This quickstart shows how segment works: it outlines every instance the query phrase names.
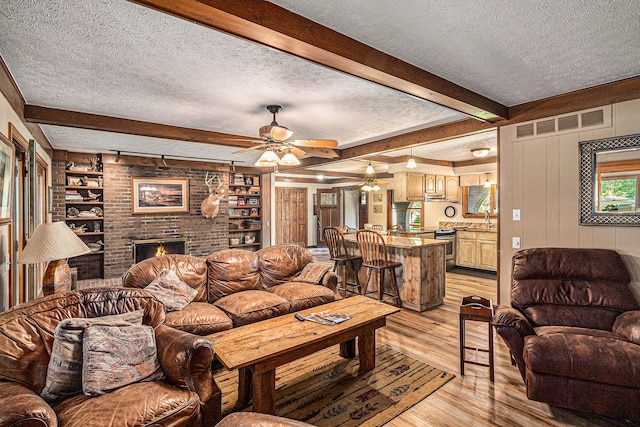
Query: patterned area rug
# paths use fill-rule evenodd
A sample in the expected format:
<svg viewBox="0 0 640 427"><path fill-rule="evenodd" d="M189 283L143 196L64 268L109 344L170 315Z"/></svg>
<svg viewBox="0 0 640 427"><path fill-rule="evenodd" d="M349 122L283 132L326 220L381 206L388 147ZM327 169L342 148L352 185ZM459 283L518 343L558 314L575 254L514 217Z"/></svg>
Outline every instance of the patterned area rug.
<svg viewBox="0 0 640 427"><path fill-rule="evenodd" d="M276 372L276 407L277 415L306 422L320 427L353 426L381 426L422 400L455 377L396 351L387 346L378 346L376 354L376 368L371 371L360 374L358 358L350 360L340 358L337 345L327 349L278 368ZM237 372L220 368L214 376L223 393L223 413L234 412L237 399ZM250 406L240 410L252 410Z"/></svg>

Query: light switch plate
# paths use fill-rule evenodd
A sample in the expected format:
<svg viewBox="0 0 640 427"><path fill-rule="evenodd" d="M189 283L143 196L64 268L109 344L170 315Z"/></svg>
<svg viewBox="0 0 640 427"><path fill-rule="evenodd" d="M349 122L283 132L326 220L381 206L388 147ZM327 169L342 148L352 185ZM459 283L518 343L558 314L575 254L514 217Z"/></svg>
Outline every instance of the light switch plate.
<svg viewBox="0 0 640 427"><path fill-rule="evenodd" d="M512 248L517 249L521 248L520 237L513 237L512 240Z"/></svg>
<svg viewBox="0 0 640 427"><path fill-rule="evenodd" d="M513 209L513 221L520 221L520 209Z"/></svg>

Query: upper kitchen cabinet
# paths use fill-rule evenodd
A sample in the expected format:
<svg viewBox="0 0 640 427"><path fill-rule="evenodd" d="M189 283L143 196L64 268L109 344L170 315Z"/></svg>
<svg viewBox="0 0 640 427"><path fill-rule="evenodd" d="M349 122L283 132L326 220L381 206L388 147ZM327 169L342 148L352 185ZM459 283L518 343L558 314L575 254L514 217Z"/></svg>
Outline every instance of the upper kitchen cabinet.
<svg viewBox="0 0 640 427"><path fill-rule="evenodd" d="M460 195L460 184L458 176L445 176L445 196L446 200L454 202L458 202L461 200Z"/></svg>
<svg viewBox="0 0 640 427"><path fill-rule="evenodd" d="M428 174L426 175L425 176L425 193L429 195L436 194L436 175L434 174Z"/></svg>
<svg viewBox="0 0 640 427"><path fill-rule="evenodd" d="M424 199L424 190L425 186L424 175L419 173L406 172L394 173L394 202L421 201Z"/></svg>

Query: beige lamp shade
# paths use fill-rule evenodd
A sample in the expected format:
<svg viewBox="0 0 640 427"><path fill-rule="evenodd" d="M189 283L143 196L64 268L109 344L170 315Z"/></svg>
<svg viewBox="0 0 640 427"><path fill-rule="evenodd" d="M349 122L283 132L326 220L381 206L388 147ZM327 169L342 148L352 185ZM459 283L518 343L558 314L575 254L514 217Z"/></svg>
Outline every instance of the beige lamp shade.
<svg viewBox="0 0 640 427"><path fill-rule="evenodd" d="M29 239L17 262L20 264L27 264L65 259L85 254L90 252L88 246L63 222L54 222L52 223L40 224Z"/></svg>

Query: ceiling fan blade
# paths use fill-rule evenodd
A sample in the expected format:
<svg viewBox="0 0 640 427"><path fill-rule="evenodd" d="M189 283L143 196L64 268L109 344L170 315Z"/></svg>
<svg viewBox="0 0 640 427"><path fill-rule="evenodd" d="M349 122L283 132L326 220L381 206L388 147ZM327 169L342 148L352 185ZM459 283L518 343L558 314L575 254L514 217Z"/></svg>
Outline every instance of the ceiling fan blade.
<svg viewBox="0 0 640 427"><path fill-rule="evenodd" d="M289 141L291 144L299 146L305 146L329 148L335 148L338 146L338 142L336 140L320 139L307 139L303 140L297 140Z"/></svg>
<svg viewBox="0 0 640 427"><path fill-rule="evenodd" d="M306 151L296 147L290 147L291 153L298 157L302 156L306 154Z"/></svg>
<svg viewBox="0 0 640 427"><path fill-rule="evenodd" d="M260 149L264 149L266 146L266 144L259 144L257 145L239 150L232 153L233 154L237 154L247 152L253 150Z"/></svg>
<svg viewBox="0 0 640 427"><path fill-rule="evenodd" d="M325 158L340 158L339 154L333 150L329 148L315 147L305 147L304 150L306 154L311 156Z"/></svg>
<svg viewBox="0 0 640 427"><path fill-rule="evenodd" d="M282 141L286 140L292 136L293 132L288 129L284 127L278 126L272 126L270 132L270 137L277 141Z"/></svg>

